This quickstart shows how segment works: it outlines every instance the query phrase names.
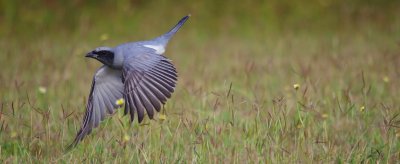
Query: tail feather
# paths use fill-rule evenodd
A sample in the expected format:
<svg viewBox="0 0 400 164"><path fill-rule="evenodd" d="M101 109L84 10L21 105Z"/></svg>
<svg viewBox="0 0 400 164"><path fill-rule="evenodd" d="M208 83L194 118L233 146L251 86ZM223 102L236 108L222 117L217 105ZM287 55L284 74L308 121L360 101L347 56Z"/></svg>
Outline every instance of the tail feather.
<svg viewBox="0 0 400 164"><path fill-rule="evenodd" d="M191 15L190 14L186 16L181 19L171 30L160 37L157 39L160 39L160 41L164 42L165 45L174 35L183 25L188 19Z"/></svg>

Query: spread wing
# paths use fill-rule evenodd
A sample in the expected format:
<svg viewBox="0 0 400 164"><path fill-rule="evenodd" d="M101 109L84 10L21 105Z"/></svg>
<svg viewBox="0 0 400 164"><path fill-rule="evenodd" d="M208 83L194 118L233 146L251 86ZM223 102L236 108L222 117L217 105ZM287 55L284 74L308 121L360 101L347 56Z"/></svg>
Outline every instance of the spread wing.
<svg viewBox="0 0 400 164"><path fill-rule="evenodd" d="M122 71L120 70L111 69L110 67L104 65L98 69L94 76L88 100L86 108L86 112L81 127L76 136L74 142L69 146L71 147L75 146L79 142L87 135L90 134L91 130L99 125L100 122L105 119L106 116L114 114L118 106L116 103L117 99L123 98L123 91L124 87L122 81Z"/></svg>
<svg viewBox="0 0 400 164"><path fill-rule="evenodd" d="M161 108L161 104L164 104L174 91L177 79L177 73L175 68L170 61L165 56L147 52L140 53L142 54L130 56L129 58L125 59L122 71L124 84L125 114L130 114L132 122L134 119L134 114L137 113L139 124L143 119L146 110L148 116L152 119L154 115L154 110L159 112Z"/></svg>

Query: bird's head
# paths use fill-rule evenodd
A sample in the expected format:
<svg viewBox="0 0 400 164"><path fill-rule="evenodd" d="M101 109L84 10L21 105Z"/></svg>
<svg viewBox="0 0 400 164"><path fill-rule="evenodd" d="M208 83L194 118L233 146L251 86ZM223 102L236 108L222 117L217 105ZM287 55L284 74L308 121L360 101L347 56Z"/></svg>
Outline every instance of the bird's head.
<svg viewBox="0 0 400 164"><path fill-rule="evenodd" d="M85 57L93 58L103 63L104 64L109 66L112 67L114 62L114 52L112 48L106 47L99 47L92 51L88 53L87 53Z"/></svg>

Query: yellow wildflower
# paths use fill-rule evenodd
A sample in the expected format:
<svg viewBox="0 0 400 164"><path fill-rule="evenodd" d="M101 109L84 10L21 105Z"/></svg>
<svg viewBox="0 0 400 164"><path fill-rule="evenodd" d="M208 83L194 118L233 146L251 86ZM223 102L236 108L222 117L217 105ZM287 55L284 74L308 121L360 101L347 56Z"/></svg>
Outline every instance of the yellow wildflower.
<svg viewBox="0 0 400 164"><path fill-rule="evenodd" d="M158 118L159 116L159 120L162 120L163 121L167 119L167 116L164 114L159 114Z"/></svg>
<svg viewBox="0 0 400 164"><path fill-rule="evenodd" d="M365 110L365 106L361 106L360 108L360 112L364 112Z"/></svg>
<svg viewBox="0 0 400 164"><path fill-rule="evenodd" d="M38 89L39 93L44 94L47 92L47 88L43 86L40 86Z"/></svg>
<svg viewBox="0 0 400 164"><path fill-rule="evenodd" d="M298 123L296 127L299 129L303 128L303 125L300 123Z"/></svg>
<svg viewBox="0 0 400 164"><path fill-rule="evenodd" d="M297 90L300 88L300 84L297 84L297 83L293 85L293 87L296 91Z"/></svg>
<svg viewBox="0 0 400 164"><path fill-rule="evenodd" d="M390 81L389 77L388 76L384 76L383 79L384 82L387 83Z"/></svg>
<svg viewBox="0 0 400 164"><path fill-rule="evenodd" d="M121 99L116 100L116 105L121 106L125 103L123 98L119 98Z"/></svg>
<svg viewBox="0 0 400 164"><path fill-rule="evenodd" d="M108 40L109 37L107 33L106 35L105 33L100 36L100 41L104 41Z"/></svg>
<svg viewBox="0 0 400 164"><path fill-rule="evenodd" d="M12 131L10 135L12 137L10 138L15 138L17 135L18 134L14 131Z"/></svg>
<svg viewBox="0 0 400 164"><path fill-rule="evenodd" d="M123 138L124 141L126 142L130 140L130 136L126 134L125 134Z"/></svg>

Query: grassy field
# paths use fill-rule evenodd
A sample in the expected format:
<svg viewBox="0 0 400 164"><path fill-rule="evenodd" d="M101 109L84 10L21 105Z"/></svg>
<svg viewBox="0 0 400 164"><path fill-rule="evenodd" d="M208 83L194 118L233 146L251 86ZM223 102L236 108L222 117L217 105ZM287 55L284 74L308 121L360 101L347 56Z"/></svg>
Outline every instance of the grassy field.
<svg viewBox="0 0 400 164"><path fill-rule="evenodd" d="M0 49L0 163L7 163L153 163L344 163L398 163L400 158L400 20L391 22L396 16L388 10L383 16L372 10L370 15L337 21L326 21L324 17L310 16L304 13L298 17L281 16L286 21L278 21L281 15L270 16L267 11L274 8L257 7L253 10L254 4L245 4L233 7L227 6L223 12L203 1L200 7L186 3L175 6L166 4L170 9L161 9L157 3L139 4L141 8L128 8L122 4L110 7L119 11L115 13L101 13L108 7L86 8L62 25L57 18L63 16L63 9L49 24L42 12L25 13L27 18L38 16L34 21L24 21L24 17L17 15L22 20L13 22L12 10L0 17L4 20L1 28ZM136 119L131 125L128 117L123 116L122 111L106 120L74 149L65 153L65 148L71 143L81 123L93 73L101 64L94 60L84 58L84 54L96 47L104 45L114 46L124 42L149 39L164 33L188 12L193 15L171 42L165 55L173 60L179 74L178 85L175 92L162 111L154 120L145 119L139 126ZM160 9L156 12L152 8Z"/></svg>

